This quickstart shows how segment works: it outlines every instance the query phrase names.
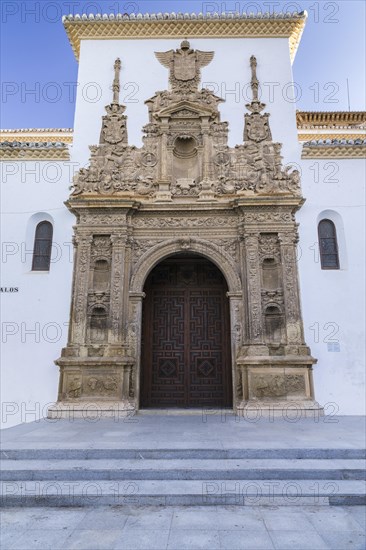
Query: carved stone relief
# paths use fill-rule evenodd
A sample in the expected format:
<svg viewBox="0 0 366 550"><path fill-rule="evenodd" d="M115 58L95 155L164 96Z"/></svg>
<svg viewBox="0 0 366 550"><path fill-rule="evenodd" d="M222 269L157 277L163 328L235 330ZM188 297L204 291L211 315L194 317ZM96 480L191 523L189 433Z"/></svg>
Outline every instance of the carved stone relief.
<svg viewBox="0 0 366 550"><path fill-rule="evenodd" d="M251 388L254 397L261 398L280 398L287 397L298 394L301 395L305 395L305 380L303 375L287 374L281 374L277 373L273 374L261 374L252 374L251 383Z"/></svg>
<svg viewBox="0 0 366 550"><path fill-rule="evenodd" d="M107 395L116 394L118 387L118 381L116 377L110 376L98 376L89 376L86 381L86 393L89 395L97 394L102 396Z"/></svg>
<svg viewBox="0 0 366 550"><path fill-rule="evenodd" d="M66 393L67 397L72 399L76 399L80 397L82 392L82 378L83 377L74 375L73 377L72 375L68 377L67 384Z"/></svg>
<svg viewBox="0 0 366 550"><path fill-rule="evenodd" d="M109 235L94 236L92 244L91 255L92 259L110 257L111 251L111 241Z"/></svg>

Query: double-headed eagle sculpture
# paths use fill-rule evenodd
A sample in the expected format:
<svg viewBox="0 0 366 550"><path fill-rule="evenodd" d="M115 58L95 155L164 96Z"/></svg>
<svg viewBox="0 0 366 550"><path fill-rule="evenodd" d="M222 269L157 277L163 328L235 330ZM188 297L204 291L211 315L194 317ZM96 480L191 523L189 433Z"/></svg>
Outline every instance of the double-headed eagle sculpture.
<svg viewBox="0 0 366 550"><path fill-rule="evenodd" d="M160 63L170 71L169 79L172 85L190 81L198 83L200 79L200 69L210 63L214 56L214 52L206 52L198 50L194 50L190 48L190 44L187 40L183 40L179 49L173 50L173 49L166 52L155 52L156 57Z"/></svg>

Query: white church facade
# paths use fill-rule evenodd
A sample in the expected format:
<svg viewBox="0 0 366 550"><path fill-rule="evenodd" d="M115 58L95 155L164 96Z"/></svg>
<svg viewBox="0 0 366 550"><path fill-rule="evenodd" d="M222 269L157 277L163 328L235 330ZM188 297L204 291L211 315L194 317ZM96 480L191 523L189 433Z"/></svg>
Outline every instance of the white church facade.
<svg viewBox="0 0 366 550"><path fill-rule="evenodd" d="M144 408L229 409L242 416L267 414L304 416L365 414L364 232L365 114L356 112L300 112L292 98L292 64L306 20L305 14L244 18L177 17L66 17L64 25L79 64L74 130L2 130L1 135L2 184L2 356L1 379L3 428L42 417L129 414Z"/></svg>

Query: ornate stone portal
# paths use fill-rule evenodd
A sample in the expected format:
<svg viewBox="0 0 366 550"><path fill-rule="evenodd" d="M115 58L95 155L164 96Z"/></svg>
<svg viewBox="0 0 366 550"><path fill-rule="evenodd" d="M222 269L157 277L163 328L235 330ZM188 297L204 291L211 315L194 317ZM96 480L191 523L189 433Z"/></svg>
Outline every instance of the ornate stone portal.
<svg viewBox="0 0 366 550"><path fill-rule="evenodd" d="M146 102L150 121L144 126L143 148L128 145L125 109L119 102L121 61L116 60L112 103L105 108L99 146L91 146L90 167L79 171L75 178L73 190L67 205L77 218L75 233L75 260L69 341L56 363L61 367L58 404L50 410L50 416L84 413L88 410L96 410L106 415L122 414L139 408L142 306L145 280L155 265L169 256L184 253L201 255L215 263L226 278L230 308L231 361L234 409L239 412L249 409L283 411L290 406L306 411L320 410L314 399L312 380L312 366L316 361L304 341L299 295L296 257L297 227L294 214L304 202L301 195L299 173L282 167L281 144L272 142L268 115L258 97L257 61L253 55L250 60L253 99L246 108L243 143L232 148L228 147L228 123L220 121L218 106L223 100L206 89L199 89L200 69L212 61L214 53L192 50L185 39L179 49L156 54L157 60L169 69L170 89L158 92Z"/></svg>

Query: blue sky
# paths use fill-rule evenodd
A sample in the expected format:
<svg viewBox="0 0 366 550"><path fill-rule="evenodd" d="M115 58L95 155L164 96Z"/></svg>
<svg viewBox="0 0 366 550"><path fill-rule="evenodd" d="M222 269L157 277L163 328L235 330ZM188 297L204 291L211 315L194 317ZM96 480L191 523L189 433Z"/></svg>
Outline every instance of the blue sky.
<svg viewBox="0 0 366 550"><path fill-rule="evenodd" d="M77 64L61 21L61 15L70 13L167 12L247 11L251 12L308 10L309 17L293 67L294 80L302 93L296 108L306 110L349 110L365 110L365 2L361 0L326 1L306 0L300 1L200 1L160 0L156 1L140 0L1 0L1 70L2 90L0 127L5 128L64 128L73 126L75 99L75 84L77 80Z"/></svg>

